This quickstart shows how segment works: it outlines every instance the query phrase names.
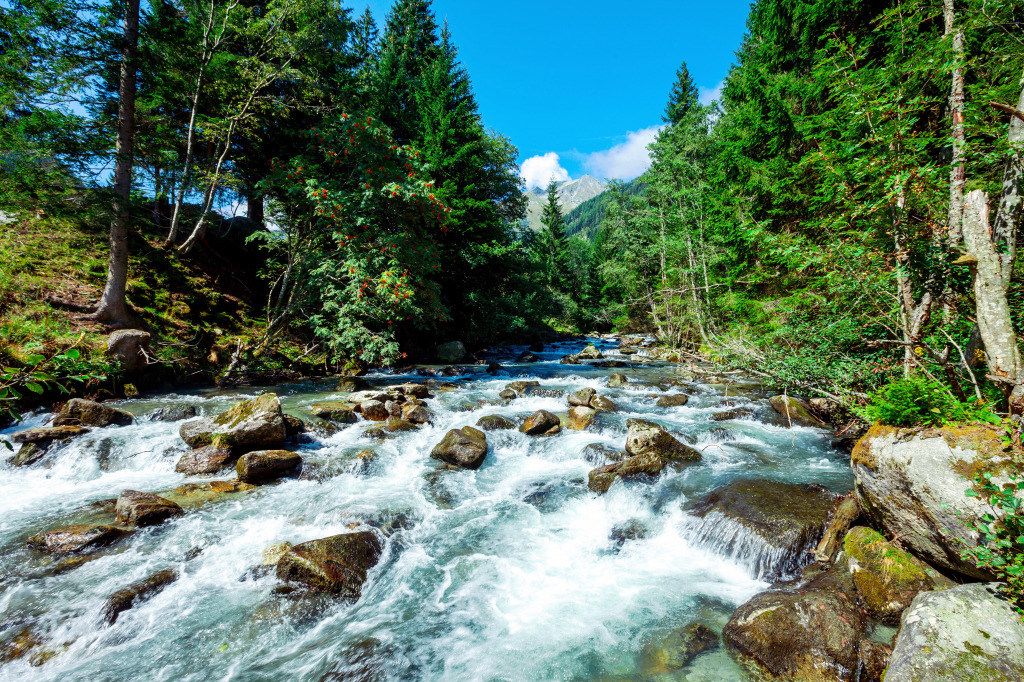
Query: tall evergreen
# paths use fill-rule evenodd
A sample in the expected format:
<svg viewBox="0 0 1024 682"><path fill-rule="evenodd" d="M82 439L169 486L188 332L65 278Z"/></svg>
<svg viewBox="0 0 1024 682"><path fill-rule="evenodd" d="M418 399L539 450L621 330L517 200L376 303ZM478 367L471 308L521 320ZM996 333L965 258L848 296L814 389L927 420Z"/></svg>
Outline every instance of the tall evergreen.
<svg viewBox="0 0 1024 682"><path fill-rule="evenodd" d="M438 41L437 26L429 0L398 0L388 14L384 33L382 38L375 82L375 109L377 116L392 129L397 140L403 143L410 143L416 140L419 127L420 113L416 94L426 69L442 52Z"/></svg>
<svg viewBox="0 0 1024 682"><path fill-rule="evenodd" d="M699 103L698 89L689 73L687 65L684 61L676 73L676 79L671 90L669 100L662 118L663 122L674 125L678 124L691 109Z"/></svg>
<svg viewBox="0 0 1024 682"><path fill-rule="evenodd" d="M565 259L566 237L566 227L563 212L557 195L558 183L552 177L547 187L547 199L542 211L541 222L544 226L541 238L541 246L549 286L556 286L563 277L562 267Z"/></svg>

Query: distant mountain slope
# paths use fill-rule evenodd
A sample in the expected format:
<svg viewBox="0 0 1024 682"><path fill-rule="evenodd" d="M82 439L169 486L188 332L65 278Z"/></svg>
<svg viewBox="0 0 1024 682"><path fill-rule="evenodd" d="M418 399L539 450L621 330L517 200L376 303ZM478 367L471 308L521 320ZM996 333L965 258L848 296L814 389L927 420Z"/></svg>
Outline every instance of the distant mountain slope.
<svg viewBox="0 0 1024 682"><path fill-rule="evenodd" d="M564 213L569 213L585 202L592 199L605 191L608 183L590 175L585 175L577 179L564 182L559 185L557 194ZM524 193L528 201L526 223L529 228L535 231L543 229L540 220L544 204L546 203L546 188L534 188Z"/></svg>
<svg viewBox="0 0 1024 682"><path fill-rule="evenodd" d="M605 215L608 202L610 198L610 194L606 191L587 200L568 212L566 216L567 234L571 236L576 235L592 240L599 226ZM646 187L638 178L623 184L623 190L627 196L637 196L645 193Z"/></svg>

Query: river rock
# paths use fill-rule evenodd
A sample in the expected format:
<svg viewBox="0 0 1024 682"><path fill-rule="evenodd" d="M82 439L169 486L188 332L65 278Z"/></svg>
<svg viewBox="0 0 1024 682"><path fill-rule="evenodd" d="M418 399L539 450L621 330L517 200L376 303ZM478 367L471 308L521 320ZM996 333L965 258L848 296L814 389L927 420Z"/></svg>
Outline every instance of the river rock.
<svg viewBox="0 0 1024 682"><path fill-rule="evenodd" d="M347 403L336 401L329 401L312 405L311 411L316 417L340 424L353 424L357 422L358 418L351 406Z"/></svg>
<svg viewBox="0 0 1024 682"><path fill-rule="evenodd" d="M593 408L581 406L571 407L568 413L568 425L570 429L581 431L586 429L591 423L597 413Z"/></svg>
<svg viewBox="0 0 1024 682"><path fill-rule="evenodd" d="M552 431L560 426L560 421L557 416L545 410L538 410L525 421L519 428L520 432L531 436L542 435Z"/></svg>
<svg viewBox="0 0 1024 682"><path fill-rule="evenodd" d="M10 437L13 443L35 443L45 450L51 444L55 441L64 441L76 436L86 433L90 430L79 426L59 426L55 427L36 427L16 432Z"/></svg>
<svg viewBox="0 0 1024 682"><path fill-rule="evenodd" d="M515 424L511 419L498 415L488 415L482 417L477 421L476 426L485 431L504 430L515 428Z"/></svg>
<svg viewBox="0 0 1024 682"><path fill-rule="evenodd" d="M815 681L851 680L858 666L858 644L864 632L864 624L856 600L855 591L846 561L840 561L831 569L802 586L761 593L738 608L723 630L723 639L740 662L760 675L757 679Z"/></svg>
<svg viewBox="0 0 1024 682"><path fill-rule="evenodd" d="M401 404L397 402L392 400L387 400L384 404L386 410L389 416L389 419L397 417L401 419L402 409Z"/></svg>
<svg viewBox="0 0 1024 682"><path fill-rule="evenodd" d="M370 390L371 386L369 382L359 377L353 376L345 376L340 378L338 383L335 388L335 392L350 393L361 391Z"/></svg>
<svg viewBox="0 0 1024 682"><path fill-rule="evenodd" d="M436 349L436 357L439 362L445 364L458 362L464 358L466 354L466 349L463 343L459 341L454 341L438 345Z"/></svg>
<svg viewBox="0 0 1024 682"><path fill-rule="evenodd" d="M601 443L591 443L584 447L582 454L583 458L588 462L592 464L605 465L611 462L621 461L630 455L621 450L617 450Z"/></svg>
<svg viewBox="0 0 1024 682"><path fill-rule="evenodd" d="M429 388L423 384L407 383L398 386L397 388L400 393L407 396L418 399L425 399L430 397Z"/></svg>
<svg viewBox="0 0 1024 682"><path fill-rule="evenodd" d="M589 407L591 401L596 395L596 391L591 388L584 388L570 394L568 398L568 402L570 406L580 406Z"/></svg>
<svg viewBox="0 0 1024 682"><path fill-rule="evenodd" d="M562 398L566 396L566 392L562 390L537 387L528 387L523 392L523 396L553 398Z"/></svg>
<svg viewBox="0 0 1024 682"><path fill-rule="evenodd" d="M175 422L193 418L197 416L198 412L195 406L180 403L158 408L148 415L151 422Z"/></svg>
<svg viewBox="0 0 1024 682"><path fill-rule="evenodd" d="M597 395L590 400L589 406L593 409L599 412L613 412L618 410L617 404L605 396Z"/></svg>
<svg viewBox="0 0 1024 682"><path fill-rule="evenodd" d="M33 442L28 442L21 444L16 454L8 460L10 465L16 467L29 466L36 463L44 457L46 453L46 449Z"/></svg>
<svg viewBox="0 0 1024 682"><path fill-rule="evenodd" d="M710 419L714 421L724 421L744 418L752 415L753 411L746 408L739 408L710 415Z"/></svg>
<svg viewBox="0 0 1024 682"><path fill-rule="evenodd" d="M560 364L575 365L581 364L580 359L577 355L570 354L565 356L560 359Z"/></svg>
<svg viewBox="0 0 1024 682"><path fill-rule="evenodd" d="M301 456L293 452L281 450L262 450L248 453L240 458L236 465L236 472L239 480L245 483L255 484L264 483L294 473L301 468L302 461Z"/></svg>
<svg viewBox="0 0 1024 682"><path fill-rule="evenodd" d="M973 424L965 426L948 425L939 429L910 430L880 425L874 425L855 447L851 458L859 504L876 526L892 537L899 537L901 544L914 554L934 566L959 572L985 580L991 574L961 556L963 548L977 546L979 536L967 525L979 521L981 516L992 511L982 500L965 496L974 476L984 473L993 474L993 483L1000 485L1008 481L1006 474L1012 466L1012 458L1003 444L999 428Z"/></svg>
<svg viewBox="0 0 1024 682"><path fill-rule="evenodd" d="M698 623L693 623L644 647L641 655L642 669L646 676L669 674L686 667L700 654L719 647L719 637L708 626Z"/></svg>
<svg viewBox="0 0 1024 682"><path fill-rule="evenodd" d="M998 592L996 584L974 583L939 591L919 593L905 612L885 676L885 682L929 682L934 680L1010 682L1024 680L1024 620Z"/></svg>
<svg viewBox="0 0 1024 682"><path fill-rule="evenodd" d="M592 470L589 474L588 481L588 486L593 492L604 493L608 490L617 478L629 479L640 475L657 476L663 469L665 465L665 460L655 454L646 454L627 457L621 461Z"/></svg>
<svg viewBox="0 0 1024 682"><path fill-rule="evenodd" d="M179 434L190 447L196 448L211 444L215 440L231 447L240 453L256 450L279 447L286 439L286 426L277 395L269 393L242 402L220 415L185 422L180 426Z"/></svg>
<svg viewBox="0 0 1024 682"><path fill-rule="evenodd" d="M518 397L518 393L516 391L509 389L505 389L499 392L499 399L508 402L514 400Z"/></svg>
<svg viewBox="0 0 1024 682"><path fill-rule="evenodd" d="M599 360L604 358L604 355L599 351L595 345L591 344L575 355L579 360Z"/></svg>
<svg viewBox="0 0 1024 682"><path fill-rule="evenodd" d="M441 441L432 449L431 458L466 469L475 470L481 466L486 455L488 447L485 434L481 431L468 426L458 430L450 430Z"/></svg>
<svg viewBox="0 0 1024 682"><path fill-rule="evenodd" d="M858 669L854 678L859 682L881 682L890 659L893 647L883 643L866 639L861 639L858 649L859 659Z"/></svg>
<svg viewBox="0 0 1024 682"><path fill-rule="evenodd" d="M184 515L184 510L176 503L154 494L130 490L123 490L117 499L115 510L117 524L139 527L157 525L171 518Z"/></svg>
<svg viewBox="0 0 1024 682"><path fill-rule="evenodd" d="M674 395L664 396L659 398L656 403L657 407L668 408L680 406L685 406L689 400L689 396L682 394L676 394Z"/></svg>
<svg viewBox="0 0 1024 682"><path fill-rule="evenodd" d="M813 415L807 402L791 396L777 395L769 399L770 406L783 418L783 424L787 425L791 423L798 426L806 426L820 428L827 428L826 424Z"/></svg>
<svg viewBox="0 0 1024 682"><path fill-rule="evenodd" d="M614 388L620 388L629 384L628 378L624 375L620 373L613 373L609 375L607 382L607 386Z"/></svg>
<svg viewBox="0 0 1024 682"><path fill-rule="evenodd" d="M125 529L107 525L71 525L52 529L31 537L27 542L30 547L55 554L83 553L90 552L109 545L121 539L131 531Z"/></svg>
<svg viewBox="0 0 1024 682"><path fill-rule="evenodd" d="M625 447L626 452L632 455L654 454L667 460L678 460L692 462L699 462L702 458L701 453L693 448L682 443L656 423L640 419L628 419L627 424L628 431Z"/></svg>
<svg viewBox="0 0 1024 682"><path fill-rule="evenodd" d="M539 387L539 381L534 381L519 380L507 383L504 390L512 390L518 395L522 395L528 388L535 387Z"/></svg>
<svg viewBox="0 0 1024 682"><path fill-rule="evenodd" d="M378 563L383 549L380 539L370 530L333 536L300 544L292 548L281 557L277 565L277 577L284 581L300 583L315 591L330 593L344 598L358 599L369 570Z"/></svg>
<svg viewBox="0 0 1024 682"><path fill-rule="evenodd" d="M818 485L790 484L758 479L739 479L709 493L695 503L689 512L701 520L689 535L695 544L716 549L746 562L754 575L764 580L775 581L794 576L813 559L811 553L823 535L831 513L841 498Z"/></svg>
<svg viewBox="0 0 1024 682"><path fill-rule="evenodd" d="M402 417L407 420L415 424L427 424L432 423L435 417L434 413L429 409L423 406L417 405L405 405L402 410Z"/></svg>
<svg viewBox="0 0 1024 682"><path fill-rule="evenodd" d="M390 433L413 431L417 429L418 425L408 420L393 416L388 418L383 429Z"/></svg>
<svg viewBox="0 0 1024 682"><path fill-rule="evenodd" d="M107 342L106 355L120 363L123 370L130 372L134 372L144 368L147 363L147 354L151 337L150 333L137 329L115 330L108 338Z"/></svg>
<svg viewBox="0 0 1024 682"><path fill-rule="evenodd" d="M360 404L360 410L364 418L373 421L385 421L390 415L383 402L376 400L370 400Z"/></svg>
<svg viewBox="0 0 1024 682"><path fill-rule="evenodd" d="M528 351L525 351L519 355L516 361L518 363L534 363L539 362L540 358L532 352Z"/></svg>
<svg viewBox="0 0 1024 682"><path fill-rule="evenodd" d="M861 602L872 617L885 624L894 626L899 623L900 616L917 594L923 591L953 586L951 582L936 571L908 553L894 546L876 531L865 527L855 527L848 531L844 541L844 546L855 585Z"/></svg>
<svg viewBox="0 0 1024 682"><path fill-rule="evenodd" d="M201 448L194 449L184 454L176 464L175 471L188 475L211 474L232 465L238 457L229 446L218 444L212 444Z"/></svg>
<svg viewBox="0 0 1024 682"><path fill-rule="evenodd" d="M299 418L283 412L283 417L285 424L286 440L294 440L294 439L307 431L306 424Z"/></svg>
<svg viewBox="0 0 1024 682"><path fill-rule="evenodd" d="M114 425L119 426L128 426L135 420L132 414L99 403L78 398L74 398L65 403L51 424L56 427L65 426L80 426L103 427Z"/></svg>
<svg viewBox="0 0 1024 682"><path fill-rule="evenodd" d="M142 580L132 584L108 596L105 601L101 618L106 625L113 625L121 613L153 597L167 586L178 579L178 572L173 569L165 569L154 573Z"/></svg>

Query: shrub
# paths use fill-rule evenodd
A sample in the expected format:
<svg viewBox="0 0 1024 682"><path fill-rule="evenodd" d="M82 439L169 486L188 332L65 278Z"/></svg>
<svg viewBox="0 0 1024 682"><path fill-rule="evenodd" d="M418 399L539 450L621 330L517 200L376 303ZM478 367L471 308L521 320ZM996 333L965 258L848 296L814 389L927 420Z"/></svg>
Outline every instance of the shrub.
<svg viewBox="0 0 1024 682"><path fill-rule="evenodd" d="M993 483L992 474L986 473L975 478L976 489L968 489L965 494L969 497L982 497L991 505L996 514L983 514L981 520L969 525L980 534L980 546L964 550L965 558L973 559L978 566L992 569L1005 585L1002 589L1013 602L1020 613L1024 616L1024 513L1018 491L1024 490L1024 482L1018 474L1011 475L1007 483L1000 485Z"/></svg>
<svg viewBox="0 0 1024 682"><path fill-rule="evenodd" d="M962 403L955 399L943 383L918 376L894 381L871 395L871 403L861 412L869 421L902 427L927 426L940 426L948 422L963 421L979 421L998 422L998 418L984 404Z"/></svg>

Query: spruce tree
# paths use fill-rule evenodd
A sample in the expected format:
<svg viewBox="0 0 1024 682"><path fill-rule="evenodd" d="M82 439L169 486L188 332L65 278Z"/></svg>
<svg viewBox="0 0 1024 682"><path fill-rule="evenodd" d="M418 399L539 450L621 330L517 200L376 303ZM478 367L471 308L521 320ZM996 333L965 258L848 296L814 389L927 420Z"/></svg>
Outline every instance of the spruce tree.
<svg viewBox="0 0 1024 682"><path fill-rule="evenodd" d="M564 216L557 196L558 182L552 178L547 187L547 201L542 210L541 222L545 226L541 238L541 246L542 254L545 259L545 266L549 286L555 286L563 279L561 270L565 259L566 228Z"/></svg>
<svg viewBox="0 0 1024 682"><path fill-rule="evenodd" d="M678 124L693 107L698 104L699 98L698 90L688 70L685 61L676 72L676 80L672 88L667 106L662 118L664 122L673 125Z"/></svg>
<svg viewBox="0 0 1024 682"><path fill-rule="evenodd" d="M394 132L396 139L405 145L416 141L420 114L416 96L425 70L440 54L436 23L429 0L399 0L388 14L377 67L375 89L375 109L377 114Z"/></svg>

